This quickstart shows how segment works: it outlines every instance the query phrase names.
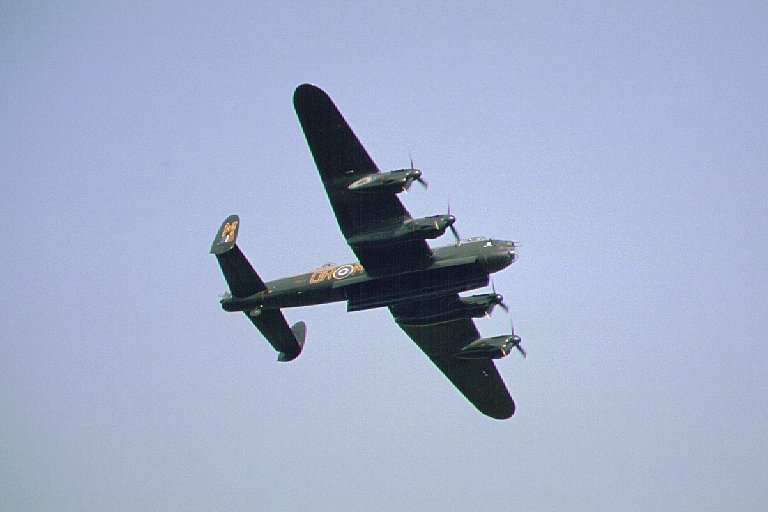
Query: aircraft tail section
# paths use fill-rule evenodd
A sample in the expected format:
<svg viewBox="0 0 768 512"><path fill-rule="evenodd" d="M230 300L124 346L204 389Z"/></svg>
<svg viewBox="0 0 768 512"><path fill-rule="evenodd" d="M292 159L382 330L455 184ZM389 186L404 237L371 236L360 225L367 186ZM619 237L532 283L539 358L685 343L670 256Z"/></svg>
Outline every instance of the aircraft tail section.
<svg viewBox="0 0 768 512"><path fill-rule="evenodd" d="M223 254L232 249L235 245L237 235L239 231L239 216L235 214L228 216L222 224L212 244L210 251L211 254L219 255Z"/></svg>
<svg viewBox="0 0 768 512"><path fill-rule="evenodd" d="M278 361L283 362L288 362L298 357L303 349L305 339L306 329L304 322L297 322L293 327L289 328L284 316L280 310L266 310L254 317L247 312L244 312L262 334L278 353Z"/></svg>
<svg viewBox="0 0 768 512"><path fill-rule="evenodd" d="M278 357L278 361L283 362L288 362L298 357L304 346L306 333L306 325L302 320L293 325L290 330L298 346L298 350L296 350L296 346L291 345L293 352L279 352Z"/></svg>
<svg viewBox="0 0 768 512"><path fill-rule="evenodd" d="M268 289L240 249L236 244L237 235L239 231L239 217L231 214L222 224L211 246L210 253L215 255L233 296L239 298L248 297ZM298 357L303 348L306 332L305 322L299 322L289 329L286 319L278 308L273 310L265 310L243 311L278 353L278 360L282 362L290 361Z"/></svg>
<svg viewBox="0 0 768 512"><path fill-rule="evenodd" d="M264 283L236 244L236 239L239 229L239 217L231 214L222 224L211 246L210 253L215 255L217 259L232 294L236 297L246 297L267 289Z"/></svg>

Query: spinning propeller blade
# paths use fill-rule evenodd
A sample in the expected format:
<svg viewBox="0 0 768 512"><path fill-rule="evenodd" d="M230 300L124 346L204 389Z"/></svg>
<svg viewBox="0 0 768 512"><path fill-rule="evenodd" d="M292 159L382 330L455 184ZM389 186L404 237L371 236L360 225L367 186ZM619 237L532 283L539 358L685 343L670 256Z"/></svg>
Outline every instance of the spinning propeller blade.
<svg viewBox="0 0 768 512"><path fill-rule="evenodd" d="M455 219L454 218L454 223L451 223L449 227L456 240L458 243L461 239L459 234L454 225L455 221ZM450 201L449 200L447 214L450 218L451 214Z"/></svg>
<svg viewBox="0 0 768 512"><path fill-rule="evenodd" d="M418 175L415 177L415 181L419 182L424 188L424 189L428 189L428 183L423 178L421 174L421 170L415 169L412 156L411 155L410 151L409 150L409 155L410 169L416 171L418 171Z"/></svg>
<svg viewBox="0 0 768 512"><path fill-rule="evenodd" d="M497 293L496 291L494 282L491 279L492 292L496 301L496 304L502 308L508 315L509 313L509 308L507 304L503 302L503 295Z"/></svg>
<svg viewBox="0 0 768 512"><path fill-rule="evenodd" d="M514 328L514 324L512 319L510 315L510 317L511 333L513 337L516 337L518 341L515 347L520 353L522 357L527 359L527 353L523 348L521 345L521 341L519 337L515 335Z"/></svg>

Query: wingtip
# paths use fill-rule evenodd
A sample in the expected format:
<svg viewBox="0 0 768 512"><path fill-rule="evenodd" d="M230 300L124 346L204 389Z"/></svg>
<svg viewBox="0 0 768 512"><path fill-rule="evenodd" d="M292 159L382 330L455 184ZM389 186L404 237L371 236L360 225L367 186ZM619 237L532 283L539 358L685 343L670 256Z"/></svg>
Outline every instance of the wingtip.
<svg viewBox="0 0 768 512"><path fill-rule="evenodd" d="M515 413L516 408L514 401L510 398L509 402L503 404L499 404L500 406L491 411L480 411L488 416L494 419L499 420L503 420L510 419Z"/></svg>
<svg viewBox="0 0 768 512"><path fill-rule="evenodd" d="M295 88L293 98L294 104L297 108L303 105L307 105L314 101L331 101L329 95L319 87L310 83L304 83Z"/></svg>
<svg viewBox="0 0 768 512"><path fill-rule="evenodd" d="M313 84L309 83L303 83L296 87L294 94L294 100L311 94L319 92L324 93L319 87Z"/></svg>

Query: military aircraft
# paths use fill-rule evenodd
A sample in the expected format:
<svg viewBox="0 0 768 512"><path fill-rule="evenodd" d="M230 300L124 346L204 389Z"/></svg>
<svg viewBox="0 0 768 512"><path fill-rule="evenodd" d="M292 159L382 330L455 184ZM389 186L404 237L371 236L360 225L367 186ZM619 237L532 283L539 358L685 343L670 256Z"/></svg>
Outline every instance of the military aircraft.
<svg viewBox="0 0 768 512"><path fill-rule="evenodd" d="M419 170L412 168L381 172L326 93L314 85L304 84L296 88L293 99L295 110L342 233L359 262L337 266L328 265L308 273L264 283L236 244L240 223L238 215L228 216L215 236L210 252L216 257L230 289L221 300L222 309L229 312L244 312L278 353L278 361L292 361L302 352L306 334L304 321L289 327L280 309L346 301L348 312L388 306L395 321L470 402L484 414L497 419L505 419L514 415L515 405L492 360L507 356L515 348L525 356L519 335L511 334L484 338L480 335L472 319L489 315L496 305L509 310L497 292L465 296L458 293L487 286L490 274L504 269L517 259L516 243L480 237L460 240L454 225L456 218L451 213L413 219L396 196L416 182L426 185ZM450 228L457 240L448 246L433 248L425 241L443 235Z"/></svg>

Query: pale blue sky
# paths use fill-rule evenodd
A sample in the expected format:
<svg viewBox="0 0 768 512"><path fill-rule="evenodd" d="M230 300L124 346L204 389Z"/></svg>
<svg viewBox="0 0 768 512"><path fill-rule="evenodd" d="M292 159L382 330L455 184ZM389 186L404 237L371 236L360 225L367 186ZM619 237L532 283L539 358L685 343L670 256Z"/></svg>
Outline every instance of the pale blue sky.
<svg viewBox="0 0 768 512"><path fill-rule="evenodd" d="M4 2L0 8L0 283L0 510L460 510L591 511L595 510L756 511L768 507L768 378L766 371L768 212L768 9L764 3L582 3L568 7L536 2L477 7L474 3L220 3ZM308 323L307 345L299 360L283 365L247 319L219 310L224 282L208 246L219 223L229 213L241 214L240 245L265 280L353 259L335 223L292 107L292 90L304 81L328 91L381 169L403 168L410 152L431 186L427 192L416 186L403 200L416 217L444 212L449 200L461 234L520 240L521 259L494 279L505 296L530 357L511 356L497 364L519 408L512 420L498 423L477 413L382 310L347 314L343 304L285 311L288 320ZM485 336L507 331L509 319L500 312L477 324Z"/></svg>

